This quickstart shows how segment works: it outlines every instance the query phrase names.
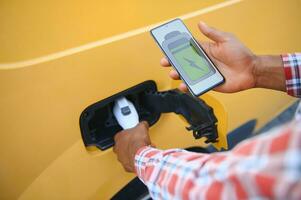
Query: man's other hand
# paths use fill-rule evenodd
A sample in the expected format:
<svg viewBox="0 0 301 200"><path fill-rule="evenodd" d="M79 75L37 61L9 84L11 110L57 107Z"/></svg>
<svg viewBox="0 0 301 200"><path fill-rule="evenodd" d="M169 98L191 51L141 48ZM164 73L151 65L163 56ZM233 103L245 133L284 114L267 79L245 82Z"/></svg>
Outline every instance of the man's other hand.
<svg viewBox="0 0 301 200"><path fill-rule="evenodd" d="M256 77L254 74L255 69L255 65L258 59L249 49L245 46L231 33L224 32L208 26L205 23L201 22L198 25L201 32L207 37L213 41L211 42L199 42L209 56L213 61L226 79L225 83L219 86L214 89L216 91L227 93L237 92L240 91L255 87L256 85ZM169 75L172 79L177 80L179 79L179 75L175 70L171 70ZM170 64L166 58L161 58L161 65L167 68ZM184 83L180 83L179 89L185 92L187 91L187 87Z"/></svg>
<svg viewBox="0 0 301 200"><path fill-rule="evenodd" d="M134 161L135 155L139 148L146 146L151 145L151 142L148 133L148 123L144 121L140 123L135 127L130 129L124 130L116 134L114 138L115 142L115 144L113 148L113 150L117 155L118 160L122 165L127 172L135 172Z"/></svg>

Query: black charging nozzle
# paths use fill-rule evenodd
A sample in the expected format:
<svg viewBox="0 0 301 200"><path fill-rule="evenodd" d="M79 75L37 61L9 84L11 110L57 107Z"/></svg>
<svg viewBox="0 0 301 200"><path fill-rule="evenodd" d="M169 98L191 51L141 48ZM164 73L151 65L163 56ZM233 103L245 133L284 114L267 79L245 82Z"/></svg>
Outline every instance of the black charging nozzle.
<svg viewBox="0 0 301 200"><path fill-rule="evenodd" d="M213 143L217 142L218 135L217 130L217 119L213 113L213 109L209 106L202 100L198 98L185 93L183 93L176 89L171 90L160 92L146 92L143 96L143 103L148 106L148 110L151 110L160 114L163 113L168 113L173 112L182 115L190 125L189 127L186 127L187 130L192 131L195 139L198 139L204 137L206 138L205 143Z"/></svg>

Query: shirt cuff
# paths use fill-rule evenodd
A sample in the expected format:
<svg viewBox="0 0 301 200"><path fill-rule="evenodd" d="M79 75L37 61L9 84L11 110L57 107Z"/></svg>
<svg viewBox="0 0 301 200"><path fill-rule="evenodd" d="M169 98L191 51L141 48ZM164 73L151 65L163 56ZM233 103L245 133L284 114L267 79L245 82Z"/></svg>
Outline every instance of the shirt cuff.
<svg viewBox="0 0 301 200"><path fill-rule="evenodd" d="M155 148L153 148L149 146L146 146L139 148L135 155L135 170L137 175L140 179L141 181L145 183L144 181L145 169L147 165L147 164L153 155L160 153L161 151Z"/></svg>
<svg viewBox="0 0 301 200"><path fill-rule="evenodd" d="M169 149L164 151L149 146L145 146L138 149L138 150L135 155L135 171L140 180L145 184L146 184L147 180L151 179L152 174L156 174L161 169L159 168L163 166L159 164L161 163L164 156L177 152L182 152L186 150L180 149Z"/></svg>
<svg viewBox="0 0 301 200"><path fill-rule="evenodd" d="M301 96L301 53L296 53L292 54L285 54L281 55L282 57L286 81L286 86L287 94L291 95L292 96L300 98Z"/></svg>

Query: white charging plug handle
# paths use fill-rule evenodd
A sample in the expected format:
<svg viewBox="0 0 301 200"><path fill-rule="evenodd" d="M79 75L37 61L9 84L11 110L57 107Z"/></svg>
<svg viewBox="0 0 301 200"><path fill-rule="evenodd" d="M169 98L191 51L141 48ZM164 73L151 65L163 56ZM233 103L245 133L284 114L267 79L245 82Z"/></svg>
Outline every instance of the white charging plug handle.
<svg viewBox="0 0 301 200"><path fill-rule="evenodd" d="M132 102L131 102L124 97L117 99L113 108L113 113L119 124L123 129L129 129L135 127L139 122L139 117L137 112Z"/></svg>

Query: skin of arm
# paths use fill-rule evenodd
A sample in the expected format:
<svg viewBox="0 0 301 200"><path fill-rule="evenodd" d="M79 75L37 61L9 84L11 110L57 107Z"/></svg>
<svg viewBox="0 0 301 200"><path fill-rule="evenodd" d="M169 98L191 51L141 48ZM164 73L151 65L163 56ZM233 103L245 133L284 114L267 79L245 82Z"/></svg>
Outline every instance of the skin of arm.
<svg viewBox="0 0 301 200"><path fill-rule="evenodd" d="M256 79L256 83L255 87L260 88L264 88L277 90L286 92L284 69L283 66L283 62L281 56L270 56L266 55L268 56L257 56L256 61L256 63L254 68L254 72Z"/></svg>

